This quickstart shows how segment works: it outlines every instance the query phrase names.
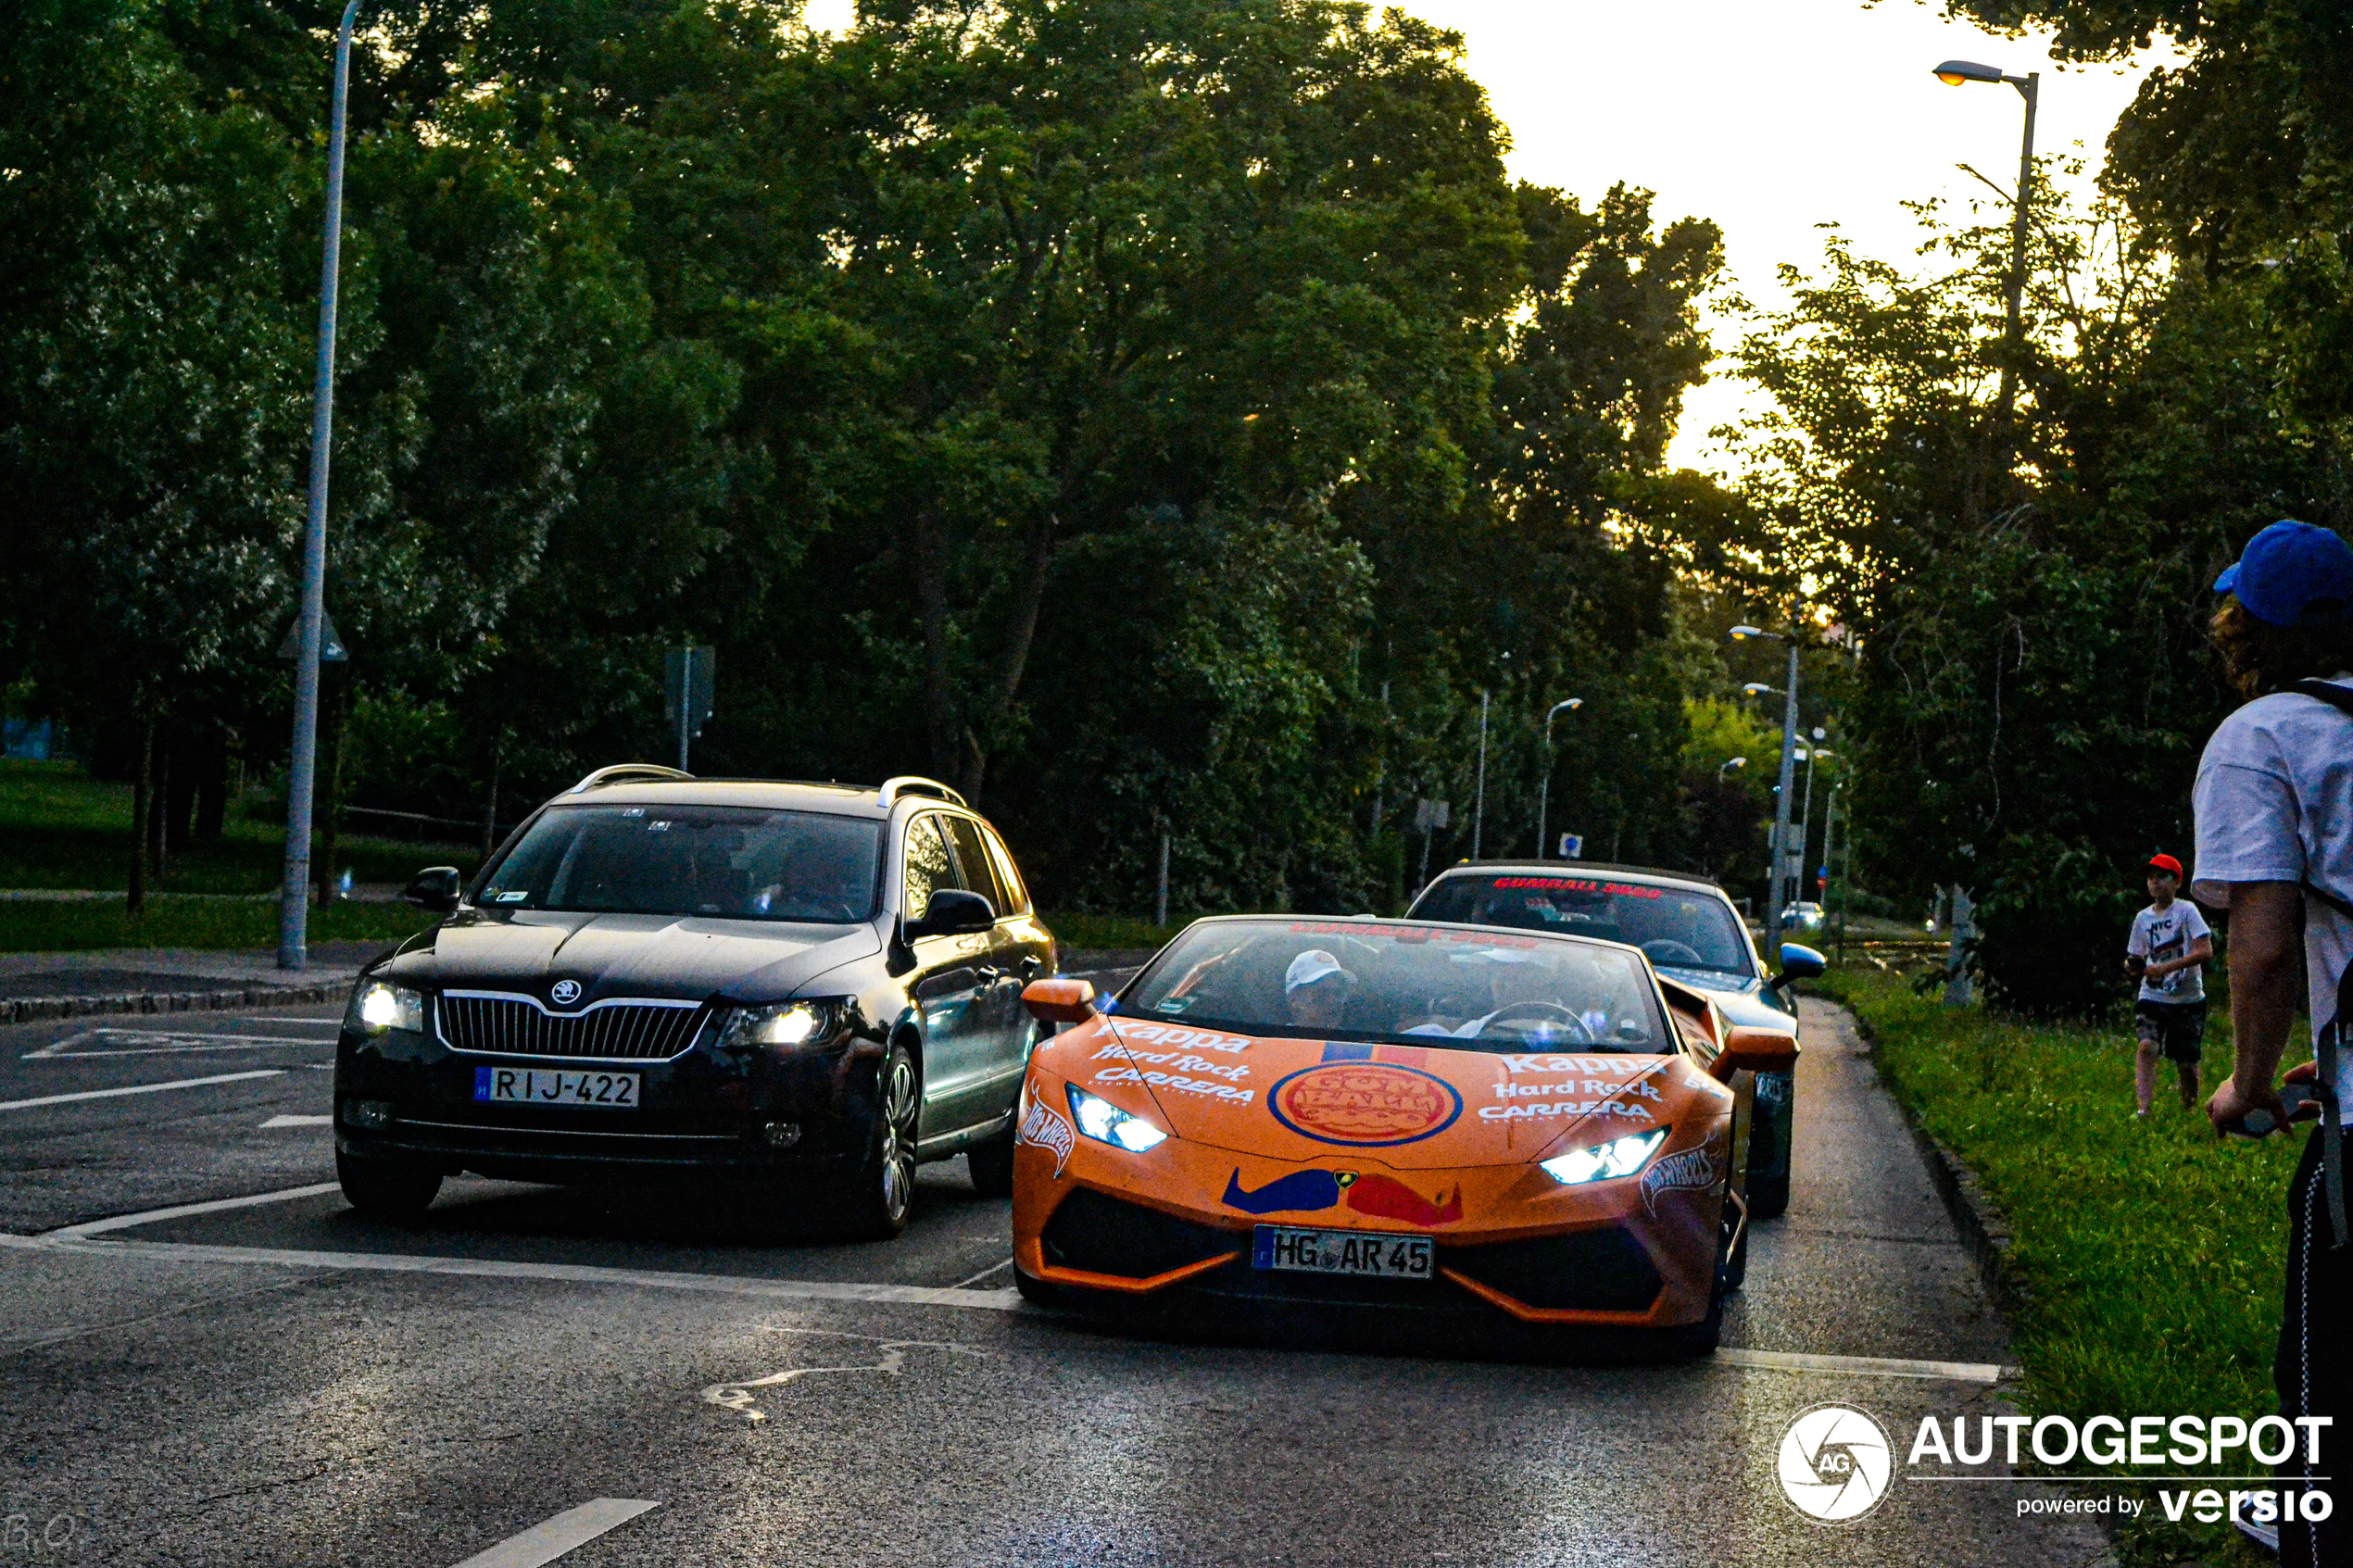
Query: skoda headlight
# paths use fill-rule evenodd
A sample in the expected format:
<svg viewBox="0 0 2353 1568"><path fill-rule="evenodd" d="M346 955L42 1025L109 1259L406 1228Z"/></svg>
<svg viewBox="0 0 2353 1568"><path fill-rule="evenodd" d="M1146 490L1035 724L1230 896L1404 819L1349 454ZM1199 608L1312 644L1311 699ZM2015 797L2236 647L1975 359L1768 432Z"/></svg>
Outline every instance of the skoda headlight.
<svg viewBox="0 0 2353 1568"><path fill-rule="evenodd" d="M1572 1150L1540 1162L1547 1173L1564 1185L1577 1185L1629 1175L1639 1170L1667 1137L1667 1129L1661 1128L1622 1137L1600 1145Z"/></svg>
<svg viewBox="0 0 2353 1568"><path fill-rule="evenodd" d="M418 1033L424 1032L425 999L422 992L380 981L363 981L355 990L346 1015L346 1026L364 1033L374 1034L395 1029Z"/></svg>
<svg viewBox="0 0 2353 1568"><path fill-rule="evenodd" d="M1165 1140L1169 1135L1151 1123L1072 1085L1066 1087L1073 1117L1080 1132L1090 1138L1118 1147L1129 1152L1145 1152Z"/></svg>
<svg viewBox="0 0 2353 1568"><path fill-rule="evenodd" d="M838 1031L844 1006L837 1001L803 999L753 1008L740 1008L730 1010L717 1043L724 1048L763 1048L788 1051L800 1047L828 1040Z"/></svg>

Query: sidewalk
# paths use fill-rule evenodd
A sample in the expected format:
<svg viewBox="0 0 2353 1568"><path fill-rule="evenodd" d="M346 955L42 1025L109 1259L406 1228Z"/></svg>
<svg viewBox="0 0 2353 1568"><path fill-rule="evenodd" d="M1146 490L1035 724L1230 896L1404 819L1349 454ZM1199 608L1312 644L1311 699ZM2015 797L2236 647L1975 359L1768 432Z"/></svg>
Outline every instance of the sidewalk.
<svg viewBox="0 0 2353 1568"><path fill-rule="evenodd" d="M342 999L363 963L386 948L387 943L361 941L314 944L308 950L309 967L297 973L278 969L274 950L114 949L77 952L0 955L0 1023L100 1013L200 1010Z"/></svg>

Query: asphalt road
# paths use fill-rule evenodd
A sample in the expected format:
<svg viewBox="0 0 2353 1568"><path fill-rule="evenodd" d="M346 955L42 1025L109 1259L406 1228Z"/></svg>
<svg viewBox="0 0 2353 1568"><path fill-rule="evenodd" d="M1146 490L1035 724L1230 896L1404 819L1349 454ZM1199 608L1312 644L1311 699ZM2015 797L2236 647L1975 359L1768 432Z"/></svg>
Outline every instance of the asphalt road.
<svg viewBox="0 0 2353 1568"><path fill-rule="evenodd" d="M1007 1205L975 1196L960 1161L925 1168L913 1228L896 1244L776 1243L726 1212L623 1206L510 1183L453 1181L422 1230L362 1223L328 1189L333 1010L45 1023L0 1034L0 1562L450 1566L738 1564L2088 1563L2108 1556L2085 1523L2017 1516L2031 1485L1900 1486L1869 1518L1833 1529L1799 1515L1774 1479L1780 1438L1797 1412L1826 1400L1861 1405L1903 1439L1921 1418L1992 1411L2004 1396L1967 1369L2004 1363L2007 1347L1898 1121L1842 1018L1809 1003L1792 1210L1758 1232L1715 1360L1670 1366L1513 1363L1473 1343L1378 1352L1360 1343L1133 1336L1030 1310L1007 1287Z"/></svg>

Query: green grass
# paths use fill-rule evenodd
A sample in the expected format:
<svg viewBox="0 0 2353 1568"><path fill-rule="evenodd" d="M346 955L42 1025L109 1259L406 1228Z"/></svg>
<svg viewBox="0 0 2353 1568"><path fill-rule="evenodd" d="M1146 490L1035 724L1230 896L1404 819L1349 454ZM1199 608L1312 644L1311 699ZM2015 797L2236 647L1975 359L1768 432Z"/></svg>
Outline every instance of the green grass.
<svg viewBox="0 0 2353 1568"><path fill-rule="evenodd" d="M132 839L132 787L91 779L75 764L0 761L0 888L120 889L126 887ZM283 855L283 827L233 817L219 839L174 853L164 878L150 884L158 891L195 893L269 893L279 884ZM404 882L424 864L455 863L470 872L480 861L479 852L362 836L343 836L336 845L337 870L348 867L361 884Z"/></svg>
<svg viewBox="0 0 2353 1568"><path fill-rule="evenodd" d="M0 901L0 952L71 951L132 947L199 948L275 948L278 939L278 906L274 900L165 899L152 900L142 917L130 917L120 901ZM397 941L431 923L431 918L403 904L339 903L312 909L308 924L308 941L367 940Z"/></svg>
<svg viewBox="0 0 2353 1568"><path fill-rule="evenodd" d="M2133 1046L2128 1028L2015 1024L1977 1008L1949 1009L1885 973L1838 971L1823 985L1866 1022L1882 1078L1922 1124L1976 1173L2014 1229L2014 1259L2028 1297L2015 1321L2017 1353L2027 1378L2019 1403L2034 1415L2234 1413L2250 1420L2277 1409L2269 1374L2278 1323L2285 1222L2282 1198L2303 1137L2218 1141L2201 1110L2180 1112L2171 1064L2161 1067L2157 1107L2145 1123L2133 1117ZM2253 1562L2226 1525L2165 1524L2153 1488L2150 1508L2119 1540L2127 1562ZM2230 1071L2228 1023L2217 1004L2202 1068L2207 1093Z"/></svg>
<svg viewBox="0 0 2353 1568"><path fill-rule="evenodd" d="M1159 927L1143 918L1077 914L1045 915L1041 917L1064 949L1157 949L1183 929L1185 922Z"/></svg>

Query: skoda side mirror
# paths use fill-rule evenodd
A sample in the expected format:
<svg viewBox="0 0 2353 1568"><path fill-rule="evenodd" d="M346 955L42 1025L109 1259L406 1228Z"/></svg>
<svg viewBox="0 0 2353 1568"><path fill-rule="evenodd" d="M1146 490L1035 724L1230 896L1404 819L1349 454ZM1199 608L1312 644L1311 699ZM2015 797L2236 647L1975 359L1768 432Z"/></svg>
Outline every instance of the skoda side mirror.
<svg viewBox="0 0 2353 1568"><path fill-rule="evenodd" d="M454 866L440 866L422 869L404 890L402 896L404 901L422 909L446 915L459 907L462 886L461 872Z"/></svg>
<svg viewBox="0 0 2353 1568"><path fill-rule="evenodd" d="M1780 948L1780 972L1771 983L1777 990L1784 989L1793 981L1816 978L1826 972L1827 961L1823 954L1814 948L1794 943L1783 943Z"/></svg>
<svg viewBox="0 0 2353 1568"><path fill-rule="evenodd" d="M990 931L997 918L991 900L981 895L962 889L944 889L933 892L923 918L904 923L904 936L910 941L927 936L973 934Z"/></svg>

